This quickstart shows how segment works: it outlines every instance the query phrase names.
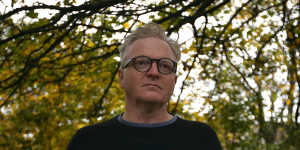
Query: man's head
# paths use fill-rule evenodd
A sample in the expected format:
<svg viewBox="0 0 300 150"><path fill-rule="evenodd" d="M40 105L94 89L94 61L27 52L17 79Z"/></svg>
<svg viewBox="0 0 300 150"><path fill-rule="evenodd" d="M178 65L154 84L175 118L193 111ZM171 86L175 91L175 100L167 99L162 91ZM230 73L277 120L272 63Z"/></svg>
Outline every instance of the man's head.
<svg viewBox="0 0 300 150"><path fill-rule="evenodd" d="M180 59L181 55L180 48L177 42L169 38L165 33L166 31L161 28L158 24L150 23L151 24L147 24L139 28L132 33L128 36L126 37L124 42L121 46L120 49L120 53L121 63L123 63L123 62L126 58L127 47L137 40L149 37L153 37L157 38L166 42L172 50L174 54L177 63Z"/></svg>
<svg viewBox="0 0 300 150"><path fill-rule="evenodd" d="M126 96L126 101L140 101L166 104L172 94L177 78L176 73L176 69L177 63L180 58L180 52L178 44L174 41L169 38L165 35L165 31L158 25L154 24L148 24L140 28L139 28L126 38L124 43L121 47L121 67L119 71L120 86L125 90Z"/></svg>

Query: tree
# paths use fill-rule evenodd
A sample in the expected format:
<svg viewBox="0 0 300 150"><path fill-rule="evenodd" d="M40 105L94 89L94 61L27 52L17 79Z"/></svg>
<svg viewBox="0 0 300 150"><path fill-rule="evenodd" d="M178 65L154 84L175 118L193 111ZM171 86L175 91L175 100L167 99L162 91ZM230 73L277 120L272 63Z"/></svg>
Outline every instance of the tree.
<svg viewBox="0 0 300 150"><path fill-rule="evenodd" d="M191 38L181 43L184 57L179 69L183 79L179 93L175 93L169 105L170 112L186 118L206 122L216 129L224 149L299 149L300 129L299 124L300 90L299 13L300 5L297 0L272 0L260 1L256 0L240 1L219 0L197 1L162 0L157 2L113 0L86 1L81 3L71 0L58 1L53 4L38 2L31 4L26 4L26 0L14 0L9 3L5 1L1 1L4 5L0 15L0 134L0 149L65 149L66 145L76 130L82 126L106 120L119 113L124 109L124 95L119 86L116 74L119 66L118 50L123 38L135 28L147 22L154 22L162 25L172 37L181 36L181 30L192 30ZM194 102L204 101L196 113L185 109L192 107ZM199 80L209 84L210 88L203 92L204 87L196 88Z"/></svg>

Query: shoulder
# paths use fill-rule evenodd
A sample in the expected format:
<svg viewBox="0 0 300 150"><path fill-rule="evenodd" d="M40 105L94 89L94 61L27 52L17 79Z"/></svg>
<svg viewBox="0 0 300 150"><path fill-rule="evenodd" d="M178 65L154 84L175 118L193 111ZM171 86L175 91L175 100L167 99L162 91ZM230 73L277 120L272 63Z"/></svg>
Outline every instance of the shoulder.
<svg viewBox="0 0 300 150"><path fill-rule="evenodd" d="M182 134L188 134L188 135L192 140L196 140L193 142L202 143L202 146L208 149L217 150L221 150L221 145L218 138L216 133L208 124L201 122L182 119L178 117L178 119L176 123L177 124L176 126L182 130Z"/></svg>
<svg viewBox="0 0 300 150"><path fill-rule="evenodd" d="M187 129L191 130L196 133L206 134L215 135L216 135L215 131L207 124L202 122L196 121L186 120L179 117L178 116L177 125L178 127Z"/></svg>
<svg viewBox="0 0 300 150"><path fill-rule="evenodd" d="M210 126L205 123L197 121L186 120L179 117L178 117L177 121L177 125L182 127L189 128L197 129L202 130L213 130Z"/></svg>
<svg viewBox="0 0 300 150"><path fill-rule="evenodd" d="M112 118L112 119L99 123L91 125L86 126L78 130L73 136L68 146L68 150L86 149L87 147L91 147L92 150L93 148L93 147L99 140L108 139L110 135L109 131L111 131L107 129L114 128L115 125L116 127L115 118Z"/></svg>

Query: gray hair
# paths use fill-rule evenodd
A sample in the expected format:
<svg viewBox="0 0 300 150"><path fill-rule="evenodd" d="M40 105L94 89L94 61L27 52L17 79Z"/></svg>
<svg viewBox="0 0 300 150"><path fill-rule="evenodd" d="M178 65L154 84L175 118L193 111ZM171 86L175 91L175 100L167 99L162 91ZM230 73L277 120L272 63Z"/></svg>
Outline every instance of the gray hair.
<svg viewBox="0 0 300 150"><path fill-rule="evenodd" d="M169 45L174 55L177 62L179 61L181 56L179 44L175 41L169 38L165 33L166 31L160 27L160 25L154 23L150 23L138 28L128 36L125 38L125 42L120 46L120 53L121 63L123 63L127 49L131 44L137 40L145 38L154 37L164 41Z"/></svg>

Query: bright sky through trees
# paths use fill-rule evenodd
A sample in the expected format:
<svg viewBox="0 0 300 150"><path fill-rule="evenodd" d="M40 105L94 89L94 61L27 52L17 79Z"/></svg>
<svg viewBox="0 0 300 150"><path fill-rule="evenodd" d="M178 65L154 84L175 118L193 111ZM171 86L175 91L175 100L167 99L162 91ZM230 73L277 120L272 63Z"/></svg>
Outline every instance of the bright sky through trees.
<svg viewBox="0 0 300 150"><path fill-rule="evenodd" d="M300 45L299 30L300 5L298 0L231 0L202 1L190 0L186 1L168 0L145 1L101 0L92 1L64 0L58 1L0 0L0 138L0 149L25 149L29 147L33 149L61 149L77 129L85 125L108 119L117 114L121 113L124 108L124 95L120 89L116 73L118 66L118 48L124 36L138 26L151 21L160 24L173 39L177 39L181 43L183 56L178 69L179 77L174 94L168 107L171 112L187 119L205 122L215 128L225 149L299 149L300 131L299 127L300 85L300 59L299 49Z"/></svg>
<svg viewBox="0 0 300 150"><path fill-rule="evenodd" d="M215 86L213 81L203 81L199 80L194 83L194 85L187 88L182 95L183 97L187 97L191 96L191 99L197 99L197 101L193 101L191 107L187 107L187 111L199 111L198 109L203 105L204 99L200 96L207 96L207 92L211 90ZM193 33L191 25L186 24L178 33L172 35L171 37L178 40L182 44L183 48L191 46L193 39ZM213 25L226 24L237 8L241 7L242 4L246 2L246 0L242 1L236 0L231 1L233 6L231 9L230 13L220 13L217 17L222 19L218 21L213 17L208 17L208 21ZM280 17L275 15L266 19L262 19L267 15L267 12L263 12L257 19L254 25L256 27L263 25L266 25L263 29L262 34L266 34L271 30L267 23L268 22L274 22L278 25L283 25ZM283 72L278 69L274 76L274 80L278 82L286 82L287 76L287 72ZM270 117L270 99L271 93L268 91L264 91L262 94L268 107L265 108L266 115ZM0 5L0 9L2 14L9 11L13 9L11 3L12 1L7 0L3 0L0 2L6 5ZM58 11L41 10L37 10L38 18L49 18ZM181 86L186 74L186 72L179 77L178 82L176 88L174 92L174 99L179 95ZM26 0L25 3L18 3L14 4L14 9L22 6L31 6L40 2L42 2L38 0ZM204 17L199 17L195 22L196 27L201 28L205 21ZM274 111L278 112L283 104L282 101L276 101ZM233 57L233 63L237 65L243 63L243 60L239 57ZM55 5L59 3L63 4L63 1L43 1L43 3L50 5ZM140 21L145 22L143 23L149 22L149 14L144 14L146 15L141 16ZM233 20L232 25L233 28L240 26L242 22L241 20ZM257 50L256 47L249 47L248 52L250 55L254 55ZM20 14L12 16L16 22L21 19L25 15L24 14ZM196 78L200 71L198 70L192 70L190 76ZM286 38L286 33L284 32L279 33L281 38L280 42L284 42ZM82 4L86 1L80 0L76 0L74 4L76 7ZM256 86L255 81L249 77L248 81L251 86L254 87ZM197 88L199 95L193 98L192 94L189 92L196 90ZM25 18L24 21L27 22L36 21L36 19ZM247 40L247 35L248 29L245 29L242 33ZM268 45L267 49L277 48L277 45ZM161 1L157 0L158 1L153 0L153 1L142 2L145 3L158 3ZM183 53L182 59L185 60L190 56ZM292 1L287 1L287 7L292 7ZM116 38L121 38L125 35L115 35ZM96 32L96 29L91 29L90 32ZM288 68L283 68L281 69L285 70ZM227 97L226 94L222 97Z"/></svg>

